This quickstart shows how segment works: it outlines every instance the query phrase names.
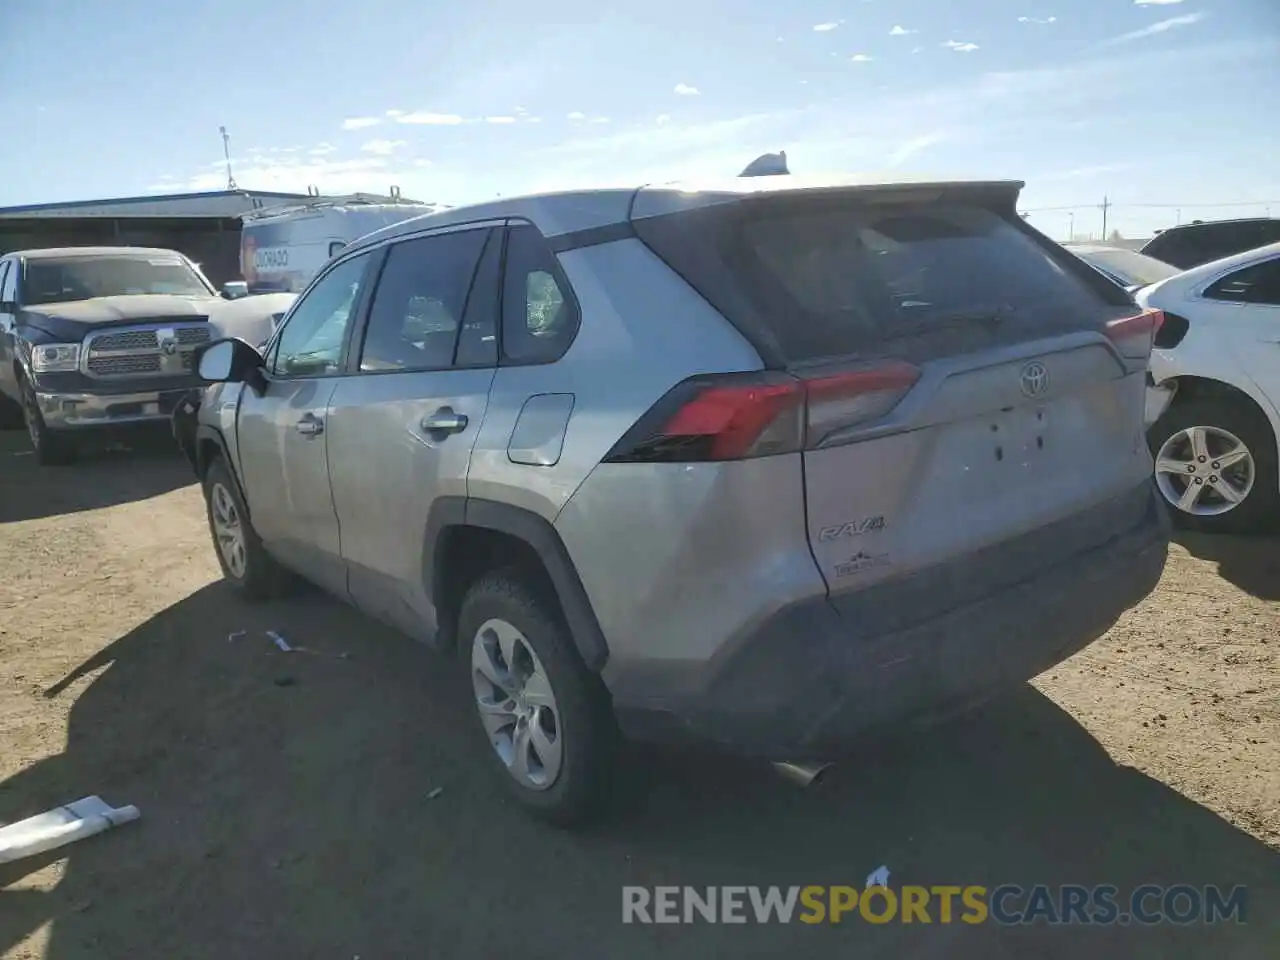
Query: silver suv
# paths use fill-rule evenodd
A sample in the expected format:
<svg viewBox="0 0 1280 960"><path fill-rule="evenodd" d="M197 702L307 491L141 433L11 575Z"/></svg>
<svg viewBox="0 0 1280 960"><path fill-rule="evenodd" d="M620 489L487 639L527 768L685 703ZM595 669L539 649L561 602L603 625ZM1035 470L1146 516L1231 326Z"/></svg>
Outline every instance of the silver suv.
<svg viewBox="0 0 1280 960"><path fill-rule="evenodd" d="M1020 182L853 184L762 177L709 187L664 186L515 198L405 221L353 243L308 286L262 355L242 341L224 340L202 351L199 371L212 385L193 421L193 453L226 579L252 596L276 592L296 573L463 662L496 767L524 805L566 823L599 811L608 791L617 735L662 740L692 737L769 759L821 759L855 736L949 713L1030 678L1088 644L1154 587L1166 560L1167 520L1154 495L1143 427L1144 375L1159 314L1140 312L1122 290L1025 224L1014 211Z"/></svg>

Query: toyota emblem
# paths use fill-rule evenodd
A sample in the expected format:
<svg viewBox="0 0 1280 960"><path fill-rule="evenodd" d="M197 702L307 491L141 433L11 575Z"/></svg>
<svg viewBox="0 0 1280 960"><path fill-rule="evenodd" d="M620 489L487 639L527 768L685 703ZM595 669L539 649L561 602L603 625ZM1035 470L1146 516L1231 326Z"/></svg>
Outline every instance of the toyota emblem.
<svg viewBox="0 0 1280 960"><path fill-rule="evenodd" d="M1021 391L1029 398L1034 398L1042 396L1049 390L1049 373L1045 365L1039 361L1033 361L1026 364L1022 369L1020 376Z"/></svg>
<svg viewBox="0 0 1280 960"><path fill-rule="evenodd" d="M177 343L175 339L167 338L162 341L160 345L162 353L166 356L174 356L177 351Z"/></svg>

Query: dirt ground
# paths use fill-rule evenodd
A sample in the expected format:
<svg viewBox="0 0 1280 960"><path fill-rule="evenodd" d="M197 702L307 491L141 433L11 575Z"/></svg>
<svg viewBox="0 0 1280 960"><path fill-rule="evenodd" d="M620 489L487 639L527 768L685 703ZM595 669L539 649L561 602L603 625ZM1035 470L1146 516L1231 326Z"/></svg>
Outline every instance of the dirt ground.
<svg viewBox="0 0 1280 960"><path fill-rule="evenodd" d="M220 586L198 493L184 464L166 451L106 455L68 470L38 470L15 433L0 438L0 824L94 793L142 808L140 822L45 856L0 866L0 957L174 958L635 957L795 956L958 957L1276 957L1280 926L1280 541L1196 538L1177 543L1159 590L1098 643L1014 695L958 723L845 757L818 786L802 792L758 764L704 754L632 749L620 775L618 816L584 834L561 833L528 821L495 791L457 668L328 598L309 592L267 606L245 606ZM910 926L623 926L622 884L855 884L883 863L895 884L1249 884L1248 924L1137 928ZM279 653L262 634L274 627L307 652Z"/></svg>

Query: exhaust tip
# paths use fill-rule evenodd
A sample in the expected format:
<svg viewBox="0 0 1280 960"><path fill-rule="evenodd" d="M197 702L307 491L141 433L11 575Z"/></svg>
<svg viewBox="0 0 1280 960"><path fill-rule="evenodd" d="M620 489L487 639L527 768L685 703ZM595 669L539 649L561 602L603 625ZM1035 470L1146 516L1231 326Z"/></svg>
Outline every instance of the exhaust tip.
<svg viewBox="0 0 1280 960"><path fill-rule="evenodd" d="M811 785L821 777L831 767L830 763L793 762L787 761L775 761L771 765L782 777L803 788Z"/></svg>

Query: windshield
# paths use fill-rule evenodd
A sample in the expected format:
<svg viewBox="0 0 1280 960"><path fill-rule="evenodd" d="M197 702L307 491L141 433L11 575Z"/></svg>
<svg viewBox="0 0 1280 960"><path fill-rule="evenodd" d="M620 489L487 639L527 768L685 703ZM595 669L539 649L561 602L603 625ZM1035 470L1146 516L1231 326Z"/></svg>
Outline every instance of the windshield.
<svg viewBox="0 0 1280 960"><path fill-rule="evenodd" d="M130 256L69 257L65 259L31 260L26 263L22 289L23 305L38 305L120 295L161 294L205 298L213 294L198 273L185 261L174 256Z"/></svg>
<svg viewBox="0 0 1280 960"><path fill-rule="evenodd" d="M1088 262L1123 281L1127 285L1148 285L1168 278L1180 272L1178 268L1159 260L1136 252L1118 248L1108 249L1081 251L1080 256Z"/></svg>

